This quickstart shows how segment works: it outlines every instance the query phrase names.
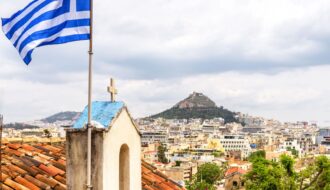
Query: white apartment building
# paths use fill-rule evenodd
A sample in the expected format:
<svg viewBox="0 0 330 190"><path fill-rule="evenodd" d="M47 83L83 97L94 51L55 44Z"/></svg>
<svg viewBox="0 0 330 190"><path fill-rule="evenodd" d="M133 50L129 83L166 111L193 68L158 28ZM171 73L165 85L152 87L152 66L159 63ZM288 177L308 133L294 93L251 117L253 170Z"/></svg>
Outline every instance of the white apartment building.
<svg viewBox="0 0 330 190"><path fill-rule="evenodd" d="M219 131L219 126L211 125L203 125L202 128L203 133L206 134L214 134Z"/></svg>
<svg viewBox="0 0 330 190"><path fill-rule="evenodd" d="M293 149L297 151L298 151L298 156L299 158L302 154L302 150L299 143L298 143L297 139L289 139L285 140L282 144L280 144L279 148L281 151L285 151L288 150Z"/></svg>
<svg viewBox="0 0 330 190"><path fill-rule="evenodd" d="M241 151L241 154L242 158L247 158L251 153L251 149L249 141L244 136L240 135L225 135L220 137L220 142L225 150L226 152L231 151Z"/></svg>
<svg viewBox="0 0 330 190"><path fill-rule="evenodd" d="M183 132L182 131L182 126L178 125L171 125L169 128L169 135L172 137L177 136L181 136Z"/></svg>
<svg viewBox="0 0 330 190"><path fill-rule="evenodd" d="M144 145L151 144L156 142L163 143L167 143L168 137L167 138L167 133L165 132L160 132L162 131L157 132L153 132L147 131L149 132L142 132L142 136L141 141L142 145Z"/></svg>

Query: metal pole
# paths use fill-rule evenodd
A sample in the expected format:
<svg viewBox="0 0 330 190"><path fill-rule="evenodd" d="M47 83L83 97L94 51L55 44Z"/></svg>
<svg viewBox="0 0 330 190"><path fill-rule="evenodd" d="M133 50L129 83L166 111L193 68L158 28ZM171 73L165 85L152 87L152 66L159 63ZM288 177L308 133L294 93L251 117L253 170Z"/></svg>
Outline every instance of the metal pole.
<svg viewBox="0 0 330 190"><path fill-rule="evenodd" d="M88 87L88 115L87 134L87 190L91 190L92 189L91 178L91 155L92 149L91 151L92 137L92 127L91 122L92 102L92 68L93 48L93 0L90 0L90 33L89 54L89 68Z"/></svg>

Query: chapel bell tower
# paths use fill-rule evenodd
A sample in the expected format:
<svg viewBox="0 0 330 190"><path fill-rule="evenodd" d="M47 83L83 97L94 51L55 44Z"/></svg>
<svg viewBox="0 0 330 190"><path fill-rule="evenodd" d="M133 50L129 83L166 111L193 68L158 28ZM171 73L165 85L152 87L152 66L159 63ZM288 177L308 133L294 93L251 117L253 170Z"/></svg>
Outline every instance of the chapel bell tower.
<svg viewBox="0 0 330 190"><path fill-rule="evenodd" d="M130 115L127 108L123 102L115 101L115 96L117 92L114 85L114 80L111 79L110 86L108 87L111 97L111 101L96 101L92 103L92 126L93 124L92 136L92 190L141 190L141 143L140 134L138 129ZM88 117L88 109L86 105L84 110L72 128L67 130L66 143L67 165L67 186L68 190L86 190L87 154L87 130L86 126Z"/></svg>

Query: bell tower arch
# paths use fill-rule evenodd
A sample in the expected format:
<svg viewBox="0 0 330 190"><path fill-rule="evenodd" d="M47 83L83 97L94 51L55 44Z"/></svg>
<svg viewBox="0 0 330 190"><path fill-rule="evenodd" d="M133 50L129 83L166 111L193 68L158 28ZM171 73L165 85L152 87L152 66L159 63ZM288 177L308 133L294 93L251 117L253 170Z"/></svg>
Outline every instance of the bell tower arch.
<svg viewBox="0 0 330 190"><path fill-rule="evenodd" d="M130 159L129 148L127 144L123 144L120 149L119 160L119 186L120 186L119 190L130 190Z"/></svg>

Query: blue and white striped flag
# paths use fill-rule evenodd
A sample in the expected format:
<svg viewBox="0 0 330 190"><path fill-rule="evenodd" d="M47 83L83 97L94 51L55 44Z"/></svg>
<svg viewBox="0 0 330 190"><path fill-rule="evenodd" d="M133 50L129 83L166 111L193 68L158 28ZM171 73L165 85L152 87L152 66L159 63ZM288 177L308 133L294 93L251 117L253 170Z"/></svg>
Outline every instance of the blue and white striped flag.
<svg viewBox="0 0 330 190"><path fill-rule="evenodd" d="M31 56L34 49L41 46L66 43L69 42L81 40L88 40L90 37L90 4L89 0L35 0L23 9L19 11L9 18L2 19L2 29L7 37L18 51L24 62L28 65L31 61Z"/></svg>

